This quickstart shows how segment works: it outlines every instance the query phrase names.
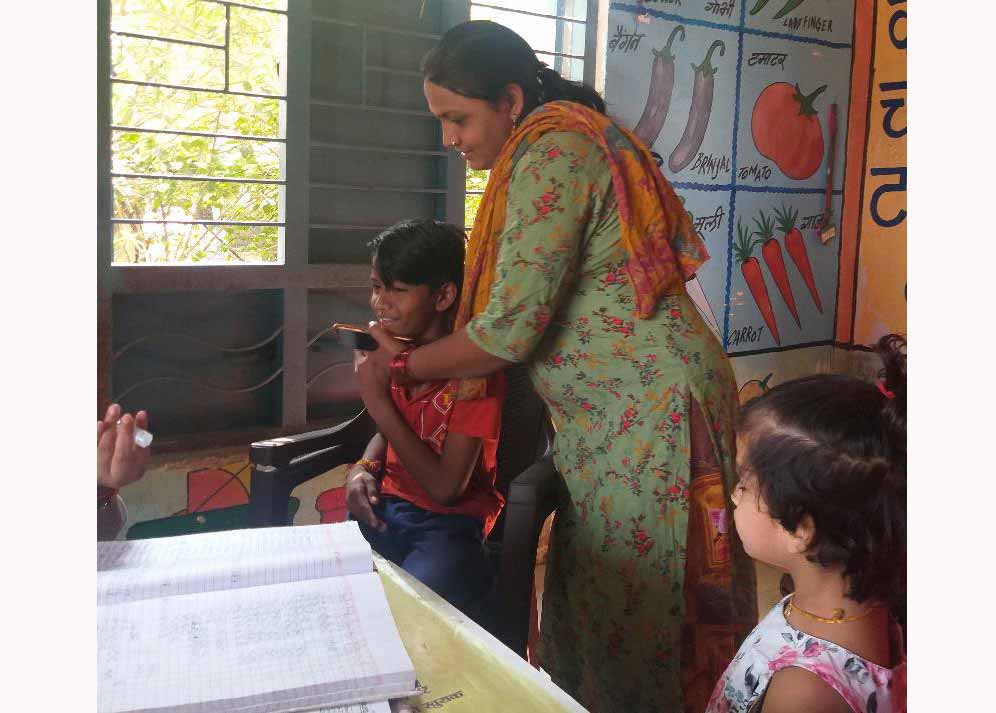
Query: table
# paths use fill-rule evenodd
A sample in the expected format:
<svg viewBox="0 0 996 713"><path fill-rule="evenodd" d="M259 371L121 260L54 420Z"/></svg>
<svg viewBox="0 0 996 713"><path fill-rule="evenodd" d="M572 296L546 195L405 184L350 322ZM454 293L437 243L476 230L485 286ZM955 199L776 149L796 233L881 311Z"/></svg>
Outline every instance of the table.
<svg viewBox="0 0 996 713"><path fill-rule="evenodd" d="M548 713L567 711L585 713L586 709L554 684L546 675L534 668L482 628L423 584L399 567L375 554L374 563L382 582L396 624L424 691L420 696L392 703L392 713L410 713L441 710L447 713Z"/></svg>

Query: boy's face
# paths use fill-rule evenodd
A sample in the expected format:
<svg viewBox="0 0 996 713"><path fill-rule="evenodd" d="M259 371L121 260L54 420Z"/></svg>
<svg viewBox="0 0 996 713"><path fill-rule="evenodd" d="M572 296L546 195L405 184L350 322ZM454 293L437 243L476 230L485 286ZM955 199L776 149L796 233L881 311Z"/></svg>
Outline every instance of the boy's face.
<svg viewBox="0 0 996 713"><path fill-rule="evenodd" d="M376 317L385 330L396 336L405 337L419 341L437 339L445 334L447 309L455 302L450 293L455 290L449 283L434 291L427 284L413 285L395 280L390 286L386 285L374 267L371 271L371 306Z"/></svg>

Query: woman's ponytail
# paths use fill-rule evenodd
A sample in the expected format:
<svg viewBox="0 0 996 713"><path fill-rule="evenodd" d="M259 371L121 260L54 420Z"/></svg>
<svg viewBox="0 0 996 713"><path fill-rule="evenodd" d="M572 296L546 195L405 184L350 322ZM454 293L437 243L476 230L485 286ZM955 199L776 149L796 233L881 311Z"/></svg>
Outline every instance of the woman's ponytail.
<svg viewBox="0 0 996 713"><path fill-rule="evenodd" d="M507 27L487 20L473 20L456 25L444 34L439 43L423 58L422 69L424 79L462 96L496 103L504 94L509 84L517 84L523 92L523 116L542 104L550 101L565 100L582 104L604 114L605 102L595 89L582 83L569 81L537 59L535 52L523 38Z"/></svg>
<svg viewBox="0 0 996 713"><path fill-rule="evenodd" d="M537 74L541 87L540 104L551 101L564 100L572 101L586 106L604 114L606 109L604 100L595 89L581 82L575 82L565 79L556 71L541 63Z"/></svg>

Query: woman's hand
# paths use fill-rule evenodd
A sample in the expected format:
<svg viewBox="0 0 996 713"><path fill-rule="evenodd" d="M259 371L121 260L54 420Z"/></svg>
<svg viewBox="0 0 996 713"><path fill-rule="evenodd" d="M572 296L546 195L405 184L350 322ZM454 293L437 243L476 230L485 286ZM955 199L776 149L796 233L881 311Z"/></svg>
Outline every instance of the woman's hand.
<svg viewBox="0 0 996 713"><path fill-rule="evenodd" d="M390 364L394 357L412 345L394 338L381 326L376 322L369 322L370 333L378 343L379 347L372 351L358 351L354 364L357 377L360 384L361 395L369 409L370 403L367 397L374 398L389 393L390 379Z"/></svg>
<svg viewBox="0 0 996 713"><path fill-rule="evenodd" d="M360 389L360 396L369 410L379 403L390 399L390 379L388 369L381 369L371 357L380 349L373 352L359 351L354 352L354 369Z"/></svg>
<svg viewBox="0 0 996 713"><path fill-rule="evenodd" d="M145 411L139 411L134 417L129 414L121 415L121 407L117 404L112 404L107 410L104 421L97 421L97 477L98 485L117 489L136 481L144 475L150 456L150 448L143 448L134 443L135 428L148 428L148 418Z"/></svg>
<svg viewBox="0 0 996 713"><path fill-rule="evenodd" d="M377 322L373 321L369 323L369 332L379 344L379 348L371 352L366 352L367 359L371 362L370 368L383 372L385 378L389 380L389 367L392 360L396 355L411 345L394 338Z"/></svg>
<svg viewBox="0 0 996 713"><path fill-rule="evenodd" d="M382 533L388 526L374 514L373 507L378 503L379 484L376 478L362 467L355 466L348 472L346 488L346 501L349 512L359 521Z"/></svg>

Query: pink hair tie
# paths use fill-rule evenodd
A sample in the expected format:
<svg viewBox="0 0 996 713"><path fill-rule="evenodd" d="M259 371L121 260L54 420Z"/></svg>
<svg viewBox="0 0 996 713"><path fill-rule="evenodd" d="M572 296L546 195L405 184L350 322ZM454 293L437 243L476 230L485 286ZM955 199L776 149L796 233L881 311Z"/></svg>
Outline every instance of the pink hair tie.
<svg viewBox="0 0 996 713"><path fill-rule="evenodd" d="M879 380L877 383L878 390L888 399L894 399L896 394L892 391L887 389L885 385L884 381Z"/></svg>

